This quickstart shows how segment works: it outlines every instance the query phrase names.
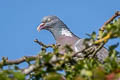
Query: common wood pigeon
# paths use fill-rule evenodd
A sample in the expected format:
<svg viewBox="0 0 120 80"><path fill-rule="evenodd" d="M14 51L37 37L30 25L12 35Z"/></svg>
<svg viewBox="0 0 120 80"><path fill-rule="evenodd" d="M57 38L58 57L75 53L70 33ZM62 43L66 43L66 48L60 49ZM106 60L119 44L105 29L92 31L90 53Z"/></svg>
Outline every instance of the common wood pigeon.
<svg viewBox="0 0 120 80"><path fill-rule="evenodd" d="M83 44L85 39L82 39L78 37L70 31L70 29L65 25L67 24L65 24L56 16L47 16L43 17L41 24L37 27L38 32L39 31L45 29L43 30L47 30L51 32L54 37L56 41L56 44L60 44L60 53L64 53L63 46L68 45L70 45L74 52L79 52L85 49L85 45ZM96 55L99 61L104 61L104 60L108 55L108 51L107 49L103 47L104 48L102 48L98 51ZM82 53L81 53L82 55L84 54ZM89 44L91 43L90 41Z"/></svg>

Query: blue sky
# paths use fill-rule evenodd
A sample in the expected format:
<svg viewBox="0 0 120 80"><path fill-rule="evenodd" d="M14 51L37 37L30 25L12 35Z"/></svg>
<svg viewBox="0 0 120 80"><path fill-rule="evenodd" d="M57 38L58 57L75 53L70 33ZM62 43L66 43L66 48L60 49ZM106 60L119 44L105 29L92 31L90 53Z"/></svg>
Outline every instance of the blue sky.
<svg viewBox="0 0 120 80"><path fill-rule="evenodd" d="M0 59L2 55L3 56L8 56L10 60L11 59L14 59L22 57L22 56L33 55L37 54L40 50L40 48L38 44L34 43L34 39L38 38L38 39L46 44L50 44L55 43L55 41L53 37L50 33L50 32L43 30L38 33L36 29L41 20L43 16L51 15L55 15L59 17L60 19L64 21L64 22L71 30L74 33L78 36L82 38L88 37L84 34L89 33L90 33L93 31L98 31L98 30L102 24L112 16L115 12L115 11L120 10L120 0L0 0ZM111 41L105 46L108 46L117 42L119 42L119 39L116 40L112 41Z"/></svg>

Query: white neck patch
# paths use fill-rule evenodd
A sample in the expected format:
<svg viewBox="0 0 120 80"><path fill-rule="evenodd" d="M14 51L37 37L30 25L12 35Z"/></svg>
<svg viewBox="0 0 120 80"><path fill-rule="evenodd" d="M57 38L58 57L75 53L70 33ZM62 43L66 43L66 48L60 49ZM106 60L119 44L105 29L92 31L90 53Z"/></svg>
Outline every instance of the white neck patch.
<svg viewBox="0 0 120 80"><path fill-rule="evenodd" d="M64 28L62 28L61 34L65 36L67 36L72 37L72 33L66 29Z"/></svg>

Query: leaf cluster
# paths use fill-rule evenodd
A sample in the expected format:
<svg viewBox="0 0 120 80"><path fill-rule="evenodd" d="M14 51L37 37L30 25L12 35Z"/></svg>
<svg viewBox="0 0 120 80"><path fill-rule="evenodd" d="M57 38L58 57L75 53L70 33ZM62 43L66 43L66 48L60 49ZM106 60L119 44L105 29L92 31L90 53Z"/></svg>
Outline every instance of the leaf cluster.
<svg viewBox="0 0 120 80"><path fill-rule="evenodd" d="M32 72L26 75L23 74L19 69L20 69L18 66L13 68L14 69L8 69L10 68L4 69L3 66L4 68L3 64L1 65L0 74L0 80L26 80L24 79L28 78L28 80L65 80L119 80L120 78L120 61L118 56L117 58L118 53L119 55L120 53L115 50L115 48L119 45L117 44L109 47L109 55L104 61L104 63L102 63L95 58L89 58L79 59L76 61L73 56L73 51L70 46L66 45L64 48L66 52L64 53L66 54L60 54L59 51L59 47L60 46L56 45L49 46L54 50L49 52L47 51L48 45L46 48L45 44L41 49L40 54L39 52L38 56L33 63L31 63L31 60L26 60L27 64L28 62L30 67L31 65L32 64L33 64L37 66ZM111 23L106 25L105 30L104 32L100 31L99 34L99 40L95 43L107 42L109 39L118 38L120 37L120 18L116 19L118 20L115 20ZM89 35L91 40L94 42L97 40L97 36L95 32L94 32L90 35ZM6 66L14 66L12 65L7 65L6 63ZM5 63L6 60L4 60L4 64ZM40 42L39 44L41 44Z"/></svg>

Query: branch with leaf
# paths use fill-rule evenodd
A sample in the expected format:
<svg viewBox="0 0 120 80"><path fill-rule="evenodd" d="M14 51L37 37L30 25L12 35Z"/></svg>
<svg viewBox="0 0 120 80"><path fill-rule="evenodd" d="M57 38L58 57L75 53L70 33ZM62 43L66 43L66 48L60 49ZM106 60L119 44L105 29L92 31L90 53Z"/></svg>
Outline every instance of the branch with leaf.
<svg viewBox="0 0 120 80"><path fill-rule="evenodd" d="M95 42L92 44L97 45L97 49L95 51L91 51L94 49L90 47L84 50L83 52L87 52L86 53L90 51L92 52L92 58L89 58L87 57L89 54L85 56L87 58L83 58L85 59L75 61L74 58L80 52L73 54L71 53L73 52L70 46L65 46L66 52L67 50L66 54L59 54L59 45L51 44L53 45L46 45L36 39L34 42L35 42L41 46L41 50L40 53L34 56L25 56L19 59L14 60L10 60L7 58L3 57L1 61L0 62L0 80L25 80L27 75L28 80L99 80L110 80L111 74L113 80L115 79L116 80L120 79L120 75L119 77L120 71L120 65L117 56L116 58L116 54L119 53L113 49L117 46L116 45L112 46L111 45L109 50L111 54L104 62L104 64L100 62L95 58L94 58L96 53L104 46L107 41L113 38L119 38L120 36L120 18L114 19L119 16L120 16L120 12L118 11L106 22L104 24L100 29L99 32L98 37L94 31L90 36L90 40L91 39ZM20 69L19 64L26 63L27 63L28 65L27 67L21 68ZM54 50L50 52L47 52L47 48L51 48ZM8 68L6 69L3 67L7 66ZM21 75L22 77L18 76Z"/></svg>

